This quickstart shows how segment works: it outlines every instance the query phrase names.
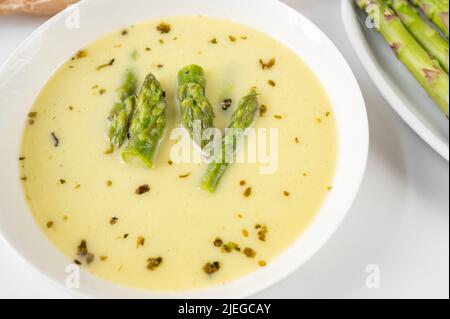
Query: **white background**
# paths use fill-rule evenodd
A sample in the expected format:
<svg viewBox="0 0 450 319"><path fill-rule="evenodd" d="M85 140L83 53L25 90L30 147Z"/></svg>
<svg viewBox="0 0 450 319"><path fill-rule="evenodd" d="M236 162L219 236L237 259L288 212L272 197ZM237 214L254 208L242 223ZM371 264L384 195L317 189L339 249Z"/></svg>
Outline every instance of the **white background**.
<svg viewBox="0 0 450 319"><path fill-rule="evenodd" d="M358 78L366 100L370 124L371 142L367 171L361 189L354 206L343 224L322 250L300 269L287 279L256 296L262 298L449 298L449 164L424 143L414 132L410 130L390 108L373 85L362 67L348 41L341 21L339 0L283 0L313 21L327 34L343 53ZM4 243L0 241L0 298L71 298L71 293L55 286L17 257ZM0 65L4 62L9 54L34 30L46 19L21 16L0 17ZM370 289L366 287L366 267L371 264L378 265L380 270L380 289ZM0 108L11 106L1 104Z"/></svg>

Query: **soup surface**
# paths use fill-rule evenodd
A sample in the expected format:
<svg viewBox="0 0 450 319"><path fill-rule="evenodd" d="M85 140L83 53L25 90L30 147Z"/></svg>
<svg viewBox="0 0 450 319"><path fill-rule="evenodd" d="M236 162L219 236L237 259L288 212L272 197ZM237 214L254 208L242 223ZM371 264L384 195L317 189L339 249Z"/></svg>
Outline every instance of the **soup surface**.
<svg viewBox="0 0 450 319"><path fill-rule="evenodd" d="M203 17L178 17L134 25L110 34L81 50L60 67L41 92L28 117L19 160L25 195L36 221L54 245L69 258L91 273L116 283L153 290L187 290L225 283L266 266L298 238L315 217L332 186L337 150L336 126L332 110L326 95L318 80L296 54L275 40L262 33L235 23ZM236 163L229 168L216 191L211 194L198 186L207 163L175 163L171 158L171 149L178 141L169 139L171 130L179 126L176 98L176 76L179 69L194 62L204 68L207 82L207 95L214 107L216 127L224 129L239 101L254 85L260 94L258 98L263 108L254 123L254 128L278 129L277 169L271 174L260 174L261 163ZM168 127L158 152L153 169L121 162L120 151L108 155L103 152L107 147L105 136L106 119L117 97L117 90L127 69L135 70L141 83L149 71L157 77L165 91L168 105ZM226 97L232 99L233 105L227 110L221 109L220 100ZM143 194L137 195L136 190L143 185L149 185Z"/></svg>

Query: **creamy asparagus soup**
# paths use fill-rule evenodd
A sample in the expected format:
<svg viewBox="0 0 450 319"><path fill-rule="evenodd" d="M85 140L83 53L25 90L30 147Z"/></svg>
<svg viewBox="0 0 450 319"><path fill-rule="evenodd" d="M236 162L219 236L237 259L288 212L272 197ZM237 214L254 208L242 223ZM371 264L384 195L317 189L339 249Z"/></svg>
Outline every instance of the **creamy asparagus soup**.
<svg viewBox="0 0 450 319"><path fill-rule="evenodd" d="M336 123L326 94L315 76L295 53L267 35L235 23L203 17L178 17L128 26L104 37L77 52L65 62L44 87L28 115L19 162L25 195L36 221L51 241L68 259L93 274L116 283L153 290L185 290L223 284L267 266L303 233L314 218L332 187L337 151ZM186 140L194 140L196 120L202 129L214 128L225 136L214 143L203 140L192 148L191 159L203 149L203 160L180 161L173 150ZM229 163L223 160L223 152L207 153L208 146L219 145L225 149L243 133L226 133L226 128L240 128L248 133L242 148L231 147L232 154L249 151L244 161ZM256 143L256 150L264 149L265 157L257 151L252 161L250 140ZM178 129L187 134L174 134Z"/></svg>

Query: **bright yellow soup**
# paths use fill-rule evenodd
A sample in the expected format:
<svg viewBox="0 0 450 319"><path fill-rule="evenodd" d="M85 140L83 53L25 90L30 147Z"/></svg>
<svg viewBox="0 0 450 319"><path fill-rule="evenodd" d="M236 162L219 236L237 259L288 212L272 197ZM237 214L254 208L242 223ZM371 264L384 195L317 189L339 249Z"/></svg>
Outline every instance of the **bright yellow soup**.
<svg viewBox="0 0 450 319"><path fill-rule="evenodd" d="M268 265L302 234L314 218L331 188L337 153L336 124L328 98L316 77L296 54L269 36L235 23L203 17L179 17L133 25L108 35L81 50L60 67L41 92L28 117L19 161L25 194L36 221L51 241L68 259L68 263L75 261L92 274L116 283L153 290L185 290L226 283ZM258 90L260 104L266 106L254 121L254 128L278 128L278 168L274 174L260 174L258 163L236 163L229 168L215 193L210 193L198 187L207 163L173 163L170 157L171 147L178 141L170 140L170 130L179 126L176 98L176 74L181 68L194 63L204 67L207 83L207 95L214 107L216 126L222 129L227 125L239 99L254 85ZM157 77L165 91L168 108L168 127L152 169L122 162L119 151L109 155L103 153L107 146L105 137L106 119L117 97L116 91L126 70L132 68L141 82L149 71ZM222 109L219 102L225 95L233 100L233 106L227 110ZM135 189L147 184L150 190L138 196ZM205 264L219 265L214 273L206 273ZM156 28L163 22L170 26L170 31L164 30ZM108 64L113 58L115 63L99 69L99 65Z"/></svg>

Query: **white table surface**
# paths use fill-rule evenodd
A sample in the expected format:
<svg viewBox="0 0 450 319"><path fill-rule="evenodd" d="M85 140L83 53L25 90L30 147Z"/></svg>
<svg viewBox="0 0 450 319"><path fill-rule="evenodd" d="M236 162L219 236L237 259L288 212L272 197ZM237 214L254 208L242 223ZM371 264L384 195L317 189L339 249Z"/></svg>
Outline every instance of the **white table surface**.
<svg viewBox="0 0 450 319"><path fill-rule="evenodd" d="M256 296L262 298L449 298L449 164L424 143L390 108L371 82L347 40L341 20L339 0L283 0L316 23L333 41L343 53L358 78L366 100L370 124L371 142L367 171L358 197L346 220L329 242L306 264L287 279ZM12 253L4 242L0 241L0 298L71 298L71 293L55 286ZM34 30L43 22L43 18L19 16L0 17L0 65L4 62L9 54ZM371 264L378 265L380 273L380 287L375 289L366 287L366 267Z"/></svg>

